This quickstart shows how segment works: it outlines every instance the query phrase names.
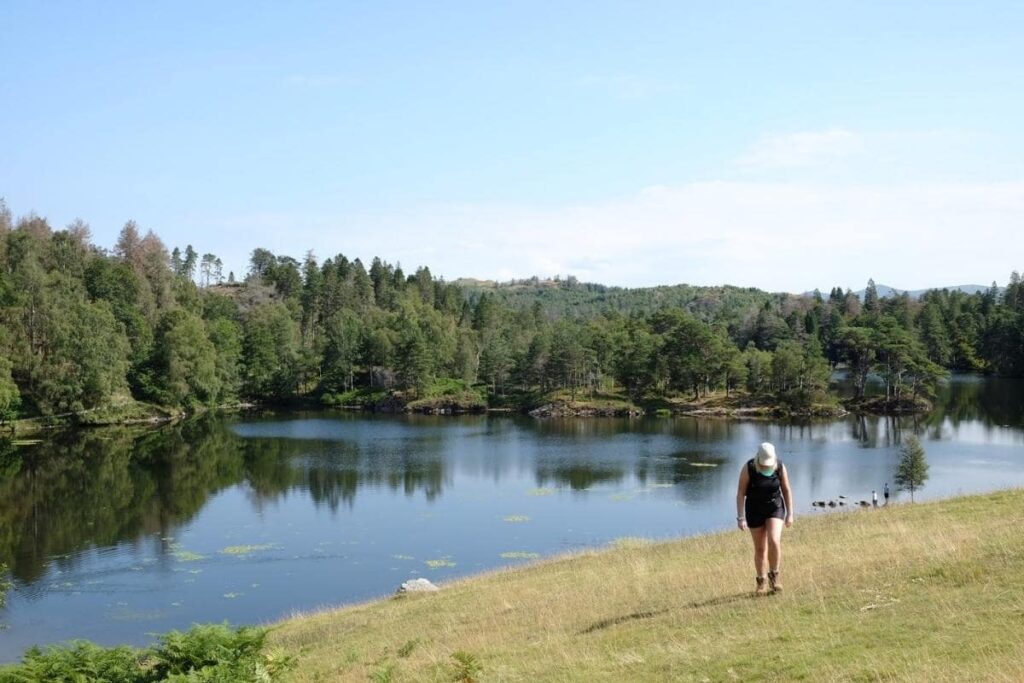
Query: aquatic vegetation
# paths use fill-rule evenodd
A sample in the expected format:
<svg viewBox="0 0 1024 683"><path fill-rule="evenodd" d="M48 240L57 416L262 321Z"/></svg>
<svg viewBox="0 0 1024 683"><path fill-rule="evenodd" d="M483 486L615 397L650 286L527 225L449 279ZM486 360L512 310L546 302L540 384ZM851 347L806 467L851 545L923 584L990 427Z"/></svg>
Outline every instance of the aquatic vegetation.
<svg viewBox="0 0 1024 683"><path fill-rule="evenodd" d="M224 594L223 593L223 597L227 599L234 599L240 597L245 594L237 592L229 592Z"/></svg>
<svg viewBox="0 0 1024 683"><path fill-rule="evenodd" d="M530 517L526 515L510 515L503 518L503 521L510 523L521 523L525 522L530 521Z"/></svg>
<svg viewBox="0 0 1024 683"><path fill-rule="evenodd" d="M204 560L205 556L198 553L185 550L173 550L172 555L178 562L191 562Z"/></svg>
<svg viewBox="0 0 1024 683"><path fill-rule="evenodd" d="M413 556L397 554L390 556L394 559L407 561L416 560Z"/></svg>
<svg viewBox="0 0 1024 683"><path fill-rule="evenodd" d="M504 559L536 559L540 557L540 554L535 552L515 551L510 551L508 552L503 552L500 556Z"/></svg>
<svg viewBox="0 0 1024 683"><path fill-rule="evenodd" d="M453 567L457 564L451 560L449 556L437 559L426 560L425 563L429 568L436 569L438 568Z"/></svg>
<svg viewBox="0 0 1024 683"><path fill-rule="evenodd" d="M535 488L528 491L527 494L528 495L536 497L552 495L557 491L553 488L545 487L540 488Z"/></svg>
<svg viewBox="0 0 1024 683"><path fill-rule="evenodd" d="M218 551L222 554L233 555L239 556L242 555L246 555L257 552L274 549L278 547L276 544L270 543L266 544L246 545L238 545L228 546Z"/></svg>
<svg viewBox="0 0 1024 683"><path fill-rule="evenodd" d="M609 500L616 502L622 502L630 500L635 497L635 493L625 492L621 492L616 494L609 496Z"/></svg>

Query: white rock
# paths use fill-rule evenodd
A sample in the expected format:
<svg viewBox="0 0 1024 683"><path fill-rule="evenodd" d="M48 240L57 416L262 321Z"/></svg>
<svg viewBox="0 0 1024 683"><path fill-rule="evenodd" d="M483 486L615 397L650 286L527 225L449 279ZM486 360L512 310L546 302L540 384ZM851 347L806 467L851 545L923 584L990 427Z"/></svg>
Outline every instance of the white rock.
<svg viewBox="0 0 1024 683"><path fill-rule="evenodd" d="M422 592L433 592L440 591L438 587L427 579L423 578L418 578L403 582L397 591L398 594Z"/></svg>

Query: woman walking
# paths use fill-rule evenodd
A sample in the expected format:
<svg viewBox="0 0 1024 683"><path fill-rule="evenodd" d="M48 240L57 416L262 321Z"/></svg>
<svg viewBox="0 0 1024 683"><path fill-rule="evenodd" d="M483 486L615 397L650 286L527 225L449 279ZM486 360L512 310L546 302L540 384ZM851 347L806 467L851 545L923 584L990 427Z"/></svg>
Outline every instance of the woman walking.
<svg viewBox="0 0 1024 683"><path fill-rule="evenodd" d="M754 545L754 562L756 573L756 595L765 595L770 589L773 593L782 590L780 574L782 528L793 526L793 500L787 472L782 462L777 459L774 446L766 442L761 444L755 457L747 462L740 473L736 499L737 524L740 529L749 529ZM765 581L767 568L767 586Z"/></svg>

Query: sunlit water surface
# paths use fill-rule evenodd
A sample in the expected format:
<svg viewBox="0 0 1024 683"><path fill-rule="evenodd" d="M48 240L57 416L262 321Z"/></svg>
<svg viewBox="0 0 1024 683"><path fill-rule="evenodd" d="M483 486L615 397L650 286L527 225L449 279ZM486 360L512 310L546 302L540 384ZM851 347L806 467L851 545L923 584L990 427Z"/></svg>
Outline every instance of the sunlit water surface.
<svg viewBox="0 0 1024 683"><path fill-rule="evenodd" d="M920 500L1024 485L1023 383L969 378L954 378L929 417L915 419L855 418L805 424L685 419L578 419L541 421L518 417L381 417L343 413L283 414L272 417L209 417L144 435L117 430L88 431L31 447L7 447L0 460L0 559L8 565L15 585L0 616L0 661L16 660L27 646L84 637L104 644L150 642L151 634L200 622L264 623L301 611L389 594L405 579L421 576L437 581L582 548L600 547L623 537L667 538L732 528L738 471L762 440L773 441L790 470L799 515L824 514L810 505L812 500L867 500L893 478L902 436L911 432L921 435L931 468L927 485L914 496ZM896 503L910 499L893 488Z"/></svg>

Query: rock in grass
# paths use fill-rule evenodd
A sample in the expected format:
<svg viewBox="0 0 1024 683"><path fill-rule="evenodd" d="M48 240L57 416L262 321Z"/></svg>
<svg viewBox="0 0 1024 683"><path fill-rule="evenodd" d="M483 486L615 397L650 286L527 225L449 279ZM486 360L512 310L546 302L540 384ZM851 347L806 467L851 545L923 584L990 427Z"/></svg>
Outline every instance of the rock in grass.
<svg viewBox="0 0 1024 683"><path fill-rule="evenodd" d="M434 592L439 591L438 587L426 578L418 578L403 582L397 591L397 594L415 593L422 592Z"/></svg>

